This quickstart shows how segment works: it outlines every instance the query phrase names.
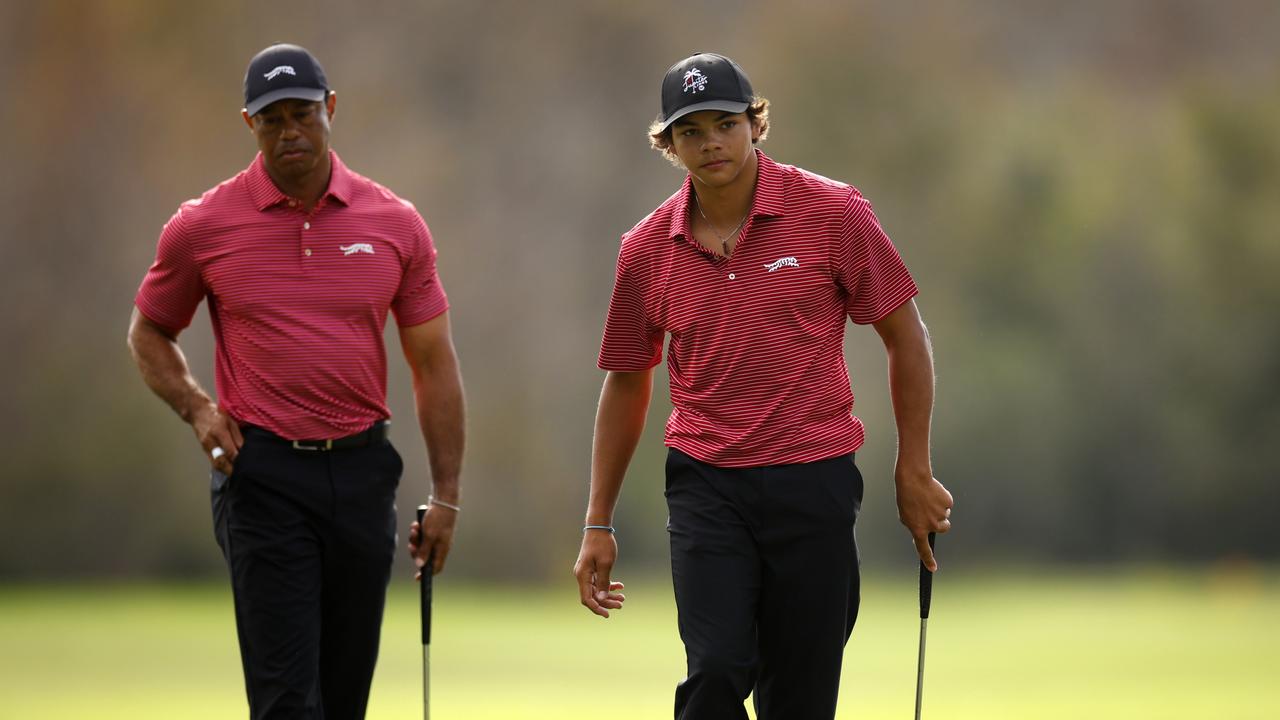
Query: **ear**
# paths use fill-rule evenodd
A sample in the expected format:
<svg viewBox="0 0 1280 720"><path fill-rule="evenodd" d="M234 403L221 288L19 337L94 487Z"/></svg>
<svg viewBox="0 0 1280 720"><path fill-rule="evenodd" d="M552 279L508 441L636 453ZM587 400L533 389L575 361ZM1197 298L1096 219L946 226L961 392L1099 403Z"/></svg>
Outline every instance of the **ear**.
<svg viewBox="0 0 1280 720"><path fill-rule="evenodd" d="M254 126L250 115L248 114L247 109L242 109L242 116L247 125L252 132L254 130Z"/></svg>
<svg viewBox="0 0 1280 720"><path fill-rule="evenodd" d="M336 105L336 91L329 91L325 101L325 104L329 120L331 121L335 113Z"/></svg>

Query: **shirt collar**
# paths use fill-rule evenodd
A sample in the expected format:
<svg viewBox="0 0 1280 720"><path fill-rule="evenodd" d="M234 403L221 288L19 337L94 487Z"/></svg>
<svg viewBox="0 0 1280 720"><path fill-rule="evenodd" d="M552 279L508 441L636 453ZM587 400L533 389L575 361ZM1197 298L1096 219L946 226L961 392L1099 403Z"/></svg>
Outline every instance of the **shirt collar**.
<svg viewBox="0 0 1280 720"><path fill-rule="evenodd" d="M248 169L248 190L256 208L261 211L287 201L291 199L277 187L266 170L261 152L259 152ZM344 205L350 204L353 183L350 171L334 151L330 149L331 173L328 186L320 201L330 197Z"/></svg>
<svg viewBox="0 0 1280 720"><path fill-rule="evenodd" d="M785 195L782 170L777 163L772 160L760 150L756 149L758 170L757 181L750 213L751 217L779 217L784 215ZM669 237L673 239L680 237L690 238L689 223L693 190L692 175L686 177L676 204L676 211L671 219Z"/></svg>
<svg viewBox="0 0 1280 720"><path fill-rule="evenodd" d="M785 202L784 173L780 166L761 151L757 149L759 171L757 184L751 214L757 217L779 217L785 215Z"/></svg>

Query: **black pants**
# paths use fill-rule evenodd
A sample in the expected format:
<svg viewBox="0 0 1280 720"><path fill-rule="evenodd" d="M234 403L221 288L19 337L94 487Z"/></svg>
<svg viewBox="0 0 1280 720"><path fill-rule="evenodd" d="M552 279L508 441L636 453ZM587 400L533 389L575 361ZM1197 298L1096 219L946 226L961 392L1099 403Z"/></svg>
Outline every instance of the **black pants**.
<svg viewBox="0 0 1280 720"><path fill-rule="evenodd" d="M212 503L216 537L230 569L239 641L251 716L255 720L280 718L342 720L364 718L377 653L383 608L396 543L395 494L403 465L391 444L330 451L297 450L248 431L231 477L213 472Z"/></svg>
<svg viewBox="0 0 1280 720"><path fill-rule="evenodd" d="M675 691L676 720L747 720L744 701L753 690L758 720L814 720L834 718L844 646L850 636L859 606L859 570L854 528L863 493L863 480L850 455L804 464L738 469L715 468L671 448L666 466L671 558L680 634L686 649L688 674Z"/></svg>

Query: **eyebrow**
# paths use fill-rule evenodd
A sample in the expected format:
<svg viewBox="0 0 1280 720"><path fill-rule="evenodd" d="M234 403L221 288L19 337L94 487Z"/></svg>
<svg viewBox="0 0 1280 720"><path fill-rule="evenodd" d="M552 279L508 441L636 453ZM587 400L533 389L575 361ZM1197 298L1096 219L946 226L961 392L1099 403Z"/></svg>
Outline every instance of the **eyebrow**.
<svg viewBox="0 0 1280 720"><path fill-rule="evenodd" d="M687 126L694 126L697 124L685 116L675 121L672 127ZM717 123L722 121L726 118L739 114L725 111L713 121Z"/></svg>
<svg viewBox="0 0 1280 720"><path fill-rule="evenodd" d="M256 115L264 117L268 115L282 115L286 113L293 113L300 110L315 109L315 107L322 104L318 102L302 101L298 103L289 103L289 99L285 99L271 104L259 111Z"/></svg>

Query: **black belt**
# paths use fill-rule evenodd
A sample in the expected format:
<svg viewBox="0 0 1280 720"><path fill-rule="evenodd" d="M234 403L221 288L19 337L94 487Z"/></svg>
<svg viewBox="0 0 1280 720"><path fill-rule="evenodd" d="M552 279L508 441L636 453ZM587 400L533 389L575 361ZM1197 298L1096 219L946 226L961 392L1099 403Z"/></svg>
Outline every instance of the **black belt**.
<svg viewBox="0 0 1280 720"><path fill-rule="evenodd" d="M261 427L249 425L242 426L242 432L246 435L263 438L278 443L288 445L297 450L314 451L325 451L351 449L382 445L388 442L390 420L383 420L375 423L364 431L340 438L321 440L289 440Z"/></svg>

